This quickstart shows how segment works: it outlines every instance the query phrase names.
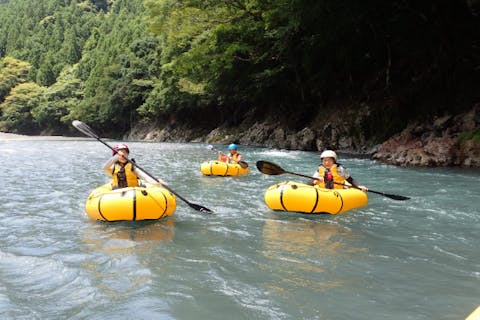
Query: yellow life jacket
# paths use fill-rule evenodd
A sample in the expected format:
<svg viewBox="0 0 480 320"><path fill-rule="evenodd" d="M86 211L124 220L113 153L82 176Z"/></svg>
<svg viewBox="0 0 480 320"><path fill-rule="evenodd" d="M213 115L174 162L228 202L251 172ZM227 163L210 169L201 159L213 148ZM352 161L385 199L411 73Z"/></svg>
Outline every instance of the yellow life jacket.
<svg viewBox="0 0 480 320"><path fill-rule="evenodd" d="M134 187L139 186L138 179L133 166L130 162L123 166L116 162L114 166L112 173L113 182L111 187L117 188Z"/></svg>
<svg viewBox="0 0 480 320"><path fill-rule="evenodd" d="M318 170L319 176L324 178L324 182L318 181L318 186L322 188L333 189L343 189L344 187L345 186L340 185L345 183L345 179L338 173L338 166L339 165L335 164L328 170L322 165L319 166ZM333 179L334 180L329 180L328 177L328 173L330 172Z"/></svg>
<svg viewBox="0 0 480 320"><path fill-rule="evenodd" d="M240 154L238 153L234 153L236 154L231 155L233 154L229 154L228 156L229 162L233 162L232 161L235 163L238 163L238 159L240 158Z"/></svg>
<svg viewBox="0 0 480 320"><path fill-rule="evenodd" d="M233 154L233 156L230 152L228 155L219 156L219 161L230 163L238 163L238 160L240 156L240 154L238 153Z"/></svg>

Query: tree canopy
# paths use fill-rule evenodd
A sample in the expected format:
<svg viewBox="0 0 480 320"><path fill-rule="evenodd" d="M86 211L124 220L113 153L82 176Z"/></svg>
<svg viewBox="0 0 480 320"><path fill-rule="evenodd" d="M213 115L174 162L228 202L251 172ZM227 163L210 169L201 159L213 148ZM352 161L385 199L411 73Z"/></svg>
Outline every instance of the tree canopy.
<svg viewBox="0 0 480 320"><path fill-rule="evenodd" d="M260 116L273 112L302 115L305 122L329 107L332 100L339 99L369 102L378 97L398 101L392 109L384 110L387 117L403 117L458 108L479 97L473 83L478 83L480 66L479 9L475 2L463 0L429 1L397 0L390 1L310 0L143 0L46 0L40 1L13 0L0 2L0 127L4 130L62 132L73 118L82 119L105 133L121 135L141 121L153 121L172 114L200 114L208 109L225 117L252 112Z"/></svg>

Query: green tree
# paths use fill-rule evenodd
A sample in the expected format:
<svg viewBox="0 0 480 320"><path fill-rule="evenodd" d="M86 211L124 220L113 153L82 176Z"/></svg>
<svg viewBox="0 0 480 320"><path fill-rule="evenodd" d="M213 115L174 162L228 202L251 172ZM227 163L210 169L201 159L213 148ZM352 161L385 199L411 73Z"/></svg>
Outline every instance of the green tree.
<svg viewBox="0 0 480 320"><path fill-rule="evenodd" d="M113 134L123 133L131 127L137 120L137 108L144 103L145 98L153 86L159 69L157 58L159 44L158 40L150 35L143 20L145 10L141 0L115 2L111 9L115 14L106 17L101 25L92 33L92 37L88 40L78 67L78 77L85 79L85 99L78 107L74 114L81 115L95 126Z"/></svg>
<svg viewBox="0 0 480 320"><path fill-rule="evenodd" d="M29 63L10 57L7 57L0 59L0 102L4 100L7 94L10 92L11 88L15 86L20 83L27 81L28 73L31 67Z"/></svg>
<svg viewBox="0 0 480 320"><path fill-rule="evenodd" d="M31 63L32 67L30 71L29 79L36 81L43 85L51 85L62 70L64 66L78 62L84 44L94 26L100 22L101 15L97 15L95 10L101 10L93 4L86 7L84 2L72 1L45 0L39 1L28 1L16 0L1 5L0 15L0 51L4 54Z"/></svg>
<svg viewBox="0 0 480 320"><path fill-rule="evenodd" d="M39 105L41 95L44 89L36 84L31 82L19 84L12 89L5 99L0 105L0 110L2 111L2 115L0 118L0 131L19 133L24 133L29 134L37 132L37 128L34 122L31 114L31 110Z"/></svg>
<svg viewBox="0 0 480 320"><path fill-rule="evenodd" d="M42 133L55 134L60 134L66 132L70 127L71 121L79 118L74 111L81 102L84 95L84 83L79 79L75 77L76 65L62 71L60 75L52 86L45 88L42 93L39 105L31 109L32 119Z"/></svg>

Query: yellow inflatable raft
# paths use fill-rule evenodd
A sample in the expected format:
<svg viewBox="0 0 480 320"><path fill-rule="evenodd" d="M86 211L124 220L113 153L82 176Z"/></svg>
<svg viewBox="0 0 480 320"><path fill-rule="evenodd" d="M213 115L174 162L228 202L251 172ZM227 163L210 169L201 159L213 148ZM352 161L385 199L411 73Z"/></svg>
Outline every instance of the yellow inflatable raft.
<svg viewBox="0 0 480 320"><path fill-rule="evenodd" d="M265 202L270 209L280 211L288 211L313 214L320 213L339 214L358 207L365 206L368 202L368 196L362 191L354 188L346 189L326 189L295 182L289 181L279 183L269 187L265 193Z"/></svg>
<svg viewBox="0 0 480 320"><path fill-rule="evenodd" d="M149 220L160 219L172 215L176 208L176 196L161 186L149 185L145 187L131 187L112 190L111 184L108 183L93 190L90 194L85 205L86 212L92 219L106 221L124 221Z"/></svg>
<svg viewBox="0 0 480 320"><path fill-rule="evenodd" d="M206 175L225 176L236 176L245 175L249 173L249 167L244 168L238 164L234 163L229 163L213 160L210 161L207 161L202 163L200 167L202 174Z"/></svg>

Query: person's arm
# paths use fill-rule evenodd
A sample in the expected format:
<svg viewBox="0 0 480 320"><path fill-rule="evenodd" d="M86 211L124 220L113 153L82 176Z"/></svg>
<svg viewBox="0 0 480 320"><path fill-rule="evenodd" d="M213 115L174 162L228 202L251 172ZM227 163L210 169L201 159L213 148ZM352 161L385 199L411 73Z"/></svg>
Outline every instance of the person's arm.
<svg viewBox="0 0 480 320"><path fill-rule="evenodd" d="M225 156L223 155L222 151L218 151L218 161L225 162L227 161Z"/></svg>
<svg viewBox="0 0 480 320"><path fill-rule="evenodd" d="M354 179L352 178L354 177L349 176L351 177L349 177L345 180L353 186L357 188L359 187L359 186L356 180Z"/></svg>
<svg viewBox="0 0 480 320"><path fill-rule="evenodd" d="M320 183L318 182L323 182L323 177L320 177L318 170L313 174L314 179L315 178L319 178L317 179L315 179L311 180L310 184L313 185Z"/></svg>
<svg viewBox="0 0 480 320"><path fill-rule="evenodd" d="M241 161L242 161L243 158L241 154L239 154L236 161L237 161L237 163Z"/></svg>
<svg viewBox="0 0 480 320"><path fill-rule="evenodd" d="M360 185L359 184L353 177L351 177L348 171L345 167L341 166L338 166L337 171L338 169L339 174L349 183L354 187L360 189L364 192L365 192L369 189L364 186Z"/></svg>
<svg viewBox="0 0 480 320"><path fill-rule="evenodd" d="M103 168L104 172L111 176L112 176L113 167L114 163L118 160L118 154L116 154L110 158L103 166Z"/></svg>
<svg viewBox="0 0 480 320"><path fill-rule="evenodd" d="M346 181L350 183L350 184L356 188L360 189L364 192L367 192L368 188L366 186L360 185L359 185L357 181L350 176Z"/></svg>
<svg viewBox="0 0 480 320"><path fill-rule="evenodd" d="M138 178L148 183L166 185L166 184L162 179L158 178L157 177L158 181L154 179L150 176L138 168L136 167L135 166L134 171Z"/></svg>
<svg viewBox="0 0 480 320"><path fill-rule="evenodd" d="M228 156L224 155L220 150L218 153L218 161L225 162L229 163L227 162L229 162Z"/></svg>

